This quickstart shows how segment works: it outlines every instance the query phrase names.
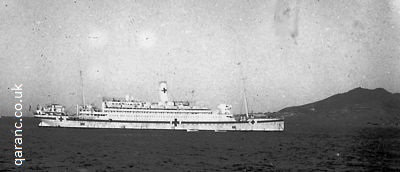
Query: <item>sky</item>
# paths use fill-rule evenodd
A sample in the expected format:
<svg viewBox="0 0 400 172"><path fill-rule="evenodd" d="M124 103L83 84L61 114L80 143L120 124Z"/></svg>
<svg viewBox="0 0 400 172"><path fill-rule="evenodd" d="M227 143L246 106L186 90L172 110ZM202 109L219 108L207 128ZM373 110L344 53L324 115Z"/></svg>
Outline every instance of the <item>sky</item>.
<svg viewBox="0 0 400 172"><path fill-rule="evenodd" d="M345 92L357 87L370 88L383 88L391 92L400 92L400 1L362 0L286 0L280 1L248 0L203 0L199 1L179 0L137 0L133 1L79 0L58 1L44 0L24 0L16 1L0 0L0 96L0 114L5 115L14 115L16 100L12 88L17 84L23 84L23 105L26 116L30 105L34 110L37 104L60 103L66 106L68 110L73 111L73 105L82 104L82 87L85 93L86 102L99 105L103 97L124 97L128 94L139 100L158 102L158 81L167 81L171 100L188 100L198 105L204 105L214 109L221 103L232 104L234 113L244 113L243 94L245 90L250 111L258 112L277 111L285 107L305 104L320 100L332 95Z"/></svg>

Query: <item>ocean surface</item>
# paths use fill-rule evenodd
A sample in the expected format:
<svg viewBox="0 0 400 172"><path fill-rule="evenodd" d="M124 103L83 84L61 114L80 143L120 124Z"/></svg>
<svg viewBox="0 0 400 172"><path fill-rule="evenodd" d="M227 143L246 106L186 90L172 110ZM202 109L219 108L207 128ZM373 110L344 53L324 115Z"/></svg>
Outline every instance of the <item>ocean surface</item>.
<svg viewBox="0 0 400 172"><path fill-rule="evenodd" d="M289 129L283 132L228 132L224 133L145 130L99 129L38 128L38 119L28 118L23 118L23 156L26 160L21 167L15 167L14 162L14 128L15 118L3 117L0 121L0 171L118 171L300 171L400 171L400 129L371 127L345 130L325 129Z"/></svg>

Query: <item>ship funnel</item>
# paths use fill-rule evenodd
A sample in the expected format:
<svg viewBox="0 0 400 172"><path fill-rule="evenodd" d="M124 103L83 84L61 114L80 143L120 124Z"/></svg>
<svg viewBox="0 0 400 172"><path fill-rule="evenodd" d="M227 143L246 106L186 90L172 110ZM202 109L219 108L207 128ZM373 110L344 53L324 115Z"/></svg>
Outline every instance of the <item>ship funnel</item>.
<svg viewBox="0 0 400 172"><path fill-rule="evenodd" d="M159 89L160 101L163 103L167 103L168 101L167 83L166 81L162 81L160 82L159 83Z"/></svg>

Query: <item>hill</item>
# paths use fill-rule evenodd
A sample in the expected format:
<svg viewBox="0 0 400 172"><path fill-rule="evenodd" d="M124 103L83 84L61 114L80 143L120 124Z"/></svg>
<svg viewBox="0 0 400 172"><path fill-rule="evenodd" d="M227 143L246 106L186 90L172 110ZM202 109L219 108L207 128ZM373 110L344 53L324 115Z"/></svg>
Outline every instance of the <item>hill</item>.
<svg viewBox="0 0 400 172"><path fill-rule="evenodd" d="M323 100L300 106L284 108L277 113L285 117L285 128L289 129L310 128L322 128L345 129L357 127L365 127L372 126L387 127L400 126L400 94L398 93L393 94L381 88L378 88L373 90L361 88L356 88L345 93L334 95Z"/></svg>

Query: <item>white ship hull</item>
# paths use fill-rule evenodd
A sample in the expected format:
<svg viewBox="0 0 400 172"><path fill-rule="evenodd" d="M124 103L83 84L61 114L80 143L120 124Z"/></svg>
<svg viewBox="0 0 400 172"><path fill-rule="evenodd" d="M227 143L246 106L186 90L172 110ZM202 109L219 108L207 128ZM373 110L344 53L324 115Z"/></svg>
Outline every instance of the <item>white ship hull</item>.
<svg viewBox="0 0 400 172"><path fill-rule="evenodd" d="M246 105L246 115L234 115L230 112L232 108L232 105L222 104L218 105L218 110L213 111L207 107L192 105L187 101L169 101L167 92L166 81L160 82L159 95L160 93L160 102L148 102L135 100L128 95L125 99L113 98L103 98L101 110L90 105L76 106L77 113L73 116L69 116L65 115L63 106L56 104L44 107L39 106L34 116L41 119L39 127L57 127L80 128L113 128L132 129L175 130L198 131L202 130L221 131L284 131L284 119L256 118L247 113L247 102Z"/></svg>
<svg viewBox="0 0 400 172"><path fill-rule="evenodd" d="M218 131L284 131L284 121L280 119L254 119L247 122L227 121L198 122L182 121L118 121L96 120L73 120L68 119L68 116L61 116L61 121L59 116L54 119L41 119L39 126L42 127L51 127L74 128L109 128L132 129L172 130L198 131L207 130L219 132Z"/></svg>

